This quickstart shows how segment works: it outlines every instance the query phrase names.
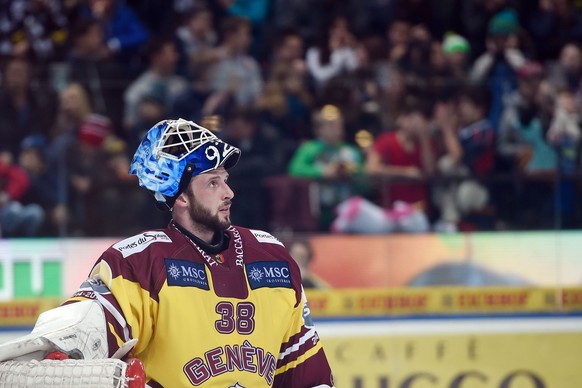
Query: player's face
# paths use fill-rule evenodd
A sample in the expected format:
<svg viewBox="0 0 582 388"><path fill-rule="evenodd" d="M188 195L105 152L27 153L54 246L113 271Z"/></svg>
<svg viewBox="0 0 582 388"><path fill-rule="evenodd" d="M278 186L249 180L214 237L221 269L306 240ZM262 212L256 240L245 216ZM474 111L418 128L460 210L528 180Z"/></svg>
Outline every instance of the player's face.
<svg viewBox="0 0 582 388"><path fill-rule="evenodd" d="M188 189L185 193L188 199L188 210L191 220L195 223L203 227L213 231L223 230L227 228L231 225L230 214L230 208L234 194L227 183L228 177L227 171L222 167L200 175L193 178Z"/></svg>

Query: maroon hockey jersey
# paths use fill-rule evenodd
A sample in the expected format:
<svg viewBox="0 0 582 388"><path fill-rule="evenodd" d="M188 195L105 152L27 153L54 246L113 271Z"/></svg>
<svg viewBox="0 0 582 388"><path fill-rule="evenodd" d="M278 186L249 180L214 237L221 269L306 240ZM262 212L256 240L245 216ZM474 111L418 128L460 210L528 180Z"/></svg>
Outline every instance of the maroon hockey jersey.
<svg viewBox="0 0 582 388"><path fill-rule="evenodd" d="M109 347L111 355L123 343L133 338L139 339L132 353L144 362L148 383L152 387L231 387L244 388L275 387L333 387L331 371L319 338L313 326L301 284L299 269L281 242L267 232L232 226L218 237L214 245L205 244L173 222L167 229L148 231L116 243L103 253L86 281L68 302L95 298L104 307L109 331Z"/></svg>

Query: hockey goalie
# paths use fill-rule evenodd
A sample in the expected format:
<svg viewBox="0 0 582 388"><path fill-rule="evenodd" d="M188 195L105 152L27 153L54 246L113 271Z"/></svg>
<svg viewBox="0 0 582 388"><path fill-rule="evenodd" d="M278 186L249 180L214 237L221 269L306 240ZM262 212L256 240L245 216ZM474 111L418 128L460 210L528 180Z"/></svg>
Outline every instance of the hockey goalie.
<svg viewBox="0 0 582 388"><path fill-rule="evenodd" d="M70 386L75 387L184 387L253 388L276 387L301 388L333 388L331 370L319 337L313 325L301 283L299 268L280 241L267 232L231 225L230 210L234 195L228 184L229 171L239 160L240 150L222 141L209 130L190 121L178 120L163 120L151 129L138 147L130 167L130 173L138 176L140 185L151 191L159 206L172 214L167 228L143 232L114 244L103 253L80 288L62 307L42 313L30 334L0 346L0 387Z"/></svg>

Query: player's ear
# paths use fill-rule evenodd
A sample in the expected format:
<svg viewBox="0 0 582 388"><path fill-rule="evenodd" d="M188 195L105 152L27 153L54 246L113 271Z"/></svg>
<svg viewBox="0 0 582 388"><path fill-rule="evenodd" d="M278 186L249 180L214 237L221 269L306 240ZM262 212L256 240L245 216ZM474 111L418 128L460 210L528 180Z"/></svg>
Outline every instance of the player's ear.
<svg viewBox="0 0 582 388"><path fill-rule="evenodd" d="M188 205L189 201L187 197L184 193L181 193L177 198L174 204L174 207L178 206L179 207L183 207Z"/></svg>

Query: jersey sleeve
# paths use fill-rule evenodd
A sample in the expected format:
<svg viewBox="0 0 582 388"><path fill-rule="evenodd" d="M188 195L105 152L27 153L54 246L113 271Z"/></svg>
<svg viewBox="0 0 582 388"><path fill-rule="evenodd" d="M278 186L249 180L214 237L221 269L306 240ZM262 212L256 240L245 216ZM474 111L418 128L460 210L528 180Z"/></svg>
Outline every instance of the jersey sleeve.
<svg viewBox="0 0 582 388"><path fill-rule="evenodd" d="M73 303L80 300L93 299L98 301L102 306L105 313L108 335L109 354L110 356L124 343L131 339L139 339L133 351L138 354L146 348L153 334L154 323L157 318L157 301L152 295L150 284L142 276L140 280L140 271L135 268L136 262L125 259L107 250L93 268L89 277L66 303ZM143 267L148 266L144 262Z"/></svg>
<svg viewBox="0 0 582 388"><path fill-rule="evenodd" d="M283 388L333 387L333 379L331 369L323 349L322 344L313 324L305 293L301 290L302 302L295 308L286 337L281 346L275 376L274 387Z"/></svg>

